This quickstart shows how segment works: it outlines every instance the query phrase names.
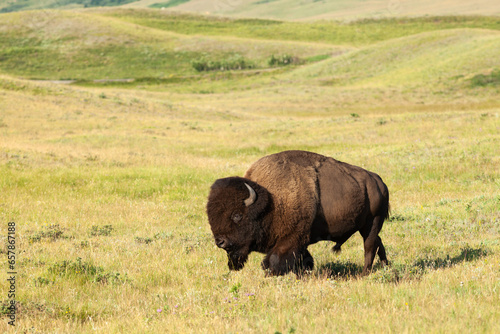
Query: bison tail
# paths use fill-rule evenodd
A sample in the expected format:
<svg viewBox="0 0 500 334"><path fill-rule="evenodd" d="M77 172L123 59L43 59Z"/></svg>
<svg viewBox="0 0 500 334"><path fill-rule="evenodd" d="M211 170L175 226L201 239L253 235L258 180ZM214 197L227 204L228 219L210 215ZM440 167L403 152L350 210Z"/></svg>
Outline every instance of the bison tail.
<svg viewBox="0 0 500 334"><path fill-rule="evenodd" d="M387 203L387 207L386 208L384 216L383 214L384 220L389 220L391 211L391 208L390 203Z"/></svg>

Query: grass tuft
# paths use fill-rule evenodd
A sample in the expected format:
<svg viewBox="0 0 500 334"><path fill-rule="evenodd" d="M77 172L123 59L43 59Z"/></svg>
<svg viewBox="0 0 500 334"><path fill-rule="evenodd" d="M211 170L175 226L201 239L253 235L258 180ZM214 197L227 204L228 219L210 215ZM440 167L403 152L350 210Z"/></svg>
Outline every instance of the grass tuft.
<svg viewBox="0 0 500 334"><path fill-rule="evenodd" d="M75 261L65 260L55 263L48 268L48 273L66 278L75 278L82 282L87 282L104 284L111 283L123 283L129 281L126 275L120 277L120 273L111 272L107 272L101 267L95 265L90 262L84 261L78 257Z"/></svg>

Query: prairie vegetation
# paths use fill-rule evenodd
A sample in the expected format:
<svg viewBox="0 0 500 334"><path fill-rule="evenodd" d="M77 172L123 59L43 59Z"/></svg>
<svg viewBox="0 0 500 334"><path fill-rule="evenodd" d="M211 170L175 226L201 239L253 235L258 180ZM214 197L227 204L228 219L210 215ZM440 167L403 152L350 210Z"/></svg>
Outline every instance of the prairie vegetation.
<svg viewBox="0 0 500 334"><path fill-rule="evenodd" d="M403 16L456 15L500 15L500 8L495 0L443 0L439 1L425 0L418 1L402 0L376 0L372 1L358 0L347 0L325 1L315 0L311 1L295 0L240 0L236 1L226 0L188 0L173 9L195 12L228 15L240 17L254 17L293 20L319 20L334 19L343 20L347 19L354 20L368 17L375 18L381 18ZM125 6L148 6L152 2L164 2L160 0L141 0ZM173 0L169 2L181 2Z"/></svg>
<svg viewBox="0 0 500 334"><path fill-rule="evenodd" d="M497 18L465 17L377 20L340 24L221 19L141 10L93 10L69 12L53 11L1 14L0 20L0 208L2 268L0 276L1 332L15 330L7 324L7 250L5 246L7 222L17 222L17 332L229 333L242 332L284 333L341 332L500 332L500 312L500 125L499 72L500 36ZM361 236L352 236L338 256L331 254L332 243L319 242L308 249L315 258L316 268L299 281L293 274L266 278L259 265L263 255L253 254L241 272L228 272L225 254L214 245L205 212L206 196L215 178L241 174L261 156L287 149L311 150L378 172L390 188L392 212L381 233L392 266L383 269L377 264L369 277L359 278L363 262ZM237 54L256 65L252 69L198 73L191 63L201 57L217 60ZM287 55L306 60L297 64L270 66L269 58ZM126 82L95 82L94 79L134 79ZM271 35L267 25L289 27ZM73 84L63 85L46 80L73 79ZM311 33L322 26L323 33Z"/></svg>
<svg viewBox="0 0 500 334"><path fill-rule="evenodd" d="M132 8L156 8L205 14L213 14L237 17L264 18L294 20L327 20L331 19L346 20L356 20L366 18L382 18L404 16L455 15L499 15L500 11L496 0L442 0L438 2L430 0L413 1L405 0L377 0L368 2L364 0L309 1L297 0L157 0L6 0L0 0L0 13L26 10L47 9L74 9L106 6Z"/></svg>

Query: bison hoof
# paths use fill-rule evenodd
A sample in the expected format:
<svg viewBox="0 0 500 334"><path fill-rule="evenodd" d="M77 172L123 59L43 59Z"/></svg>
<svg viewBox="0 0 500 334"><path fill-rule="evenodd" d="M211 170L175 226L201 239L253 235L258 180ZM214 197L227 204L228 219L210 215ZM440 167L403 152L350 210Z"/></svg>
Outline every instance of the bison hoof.
<svg viewBox="0 0 500 334"><path fill-rule="evenodd" d="M337 244L332 248L332 252L336 254L342 253L341 252L341 245Z"/></svg>
<svg viewBox="0 0 500 334"><path fill-rule="evenodd" d="M229 258L228 261L228 265L229 269L233 271L237 271L241 270L244 266L244 261L240 261L240 259L235 259Z"/></svg>
<svg viewBox="0 0 500 334"><path fill-rule="evenodd" d="M270 264L269 266L269 261L266 257L261 263L261 268L266 271L269 270Z"/></svg>
<svg viewBox="0 0 500 334"><path fill-rule="evenodd" d="M237 263L236 264L231 261L229 261L228 264L229 269L233 271L237 271L241 270L244 266L243 264Z"/></svg>

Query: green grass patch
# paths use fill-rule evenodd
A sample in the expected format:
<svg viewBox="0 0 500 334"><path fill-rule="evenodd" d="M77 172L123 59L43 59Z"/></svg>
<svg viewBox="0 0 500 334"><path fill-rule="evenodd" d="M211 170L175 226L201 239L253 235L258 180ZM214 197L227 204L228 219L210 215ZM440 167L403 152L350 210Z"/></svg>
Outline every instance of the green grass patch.
<svg viewBox="0 0 500 334"><path fill-rule="evenodd" d="M17 0L12 2L6 1L2 1L7 4L0 4L0 13L5 13L25 10L42 9L50 9L70 7L91 7L114 6L118 6L133 2L138 0L43 0L39 1L31 0Z"/></svg>
<svg viewBox="0 0 500 334"><path fill-rule="evenodd" d="M58 224L50 224L43 227L41 231L38 231L29 236L28 239L30 243L39 242L43 240L51 241L55 241L59 239L70 239L75 237L65 236L64 229Z"/></svg>
<svg viewBox="0 0 500 334"><path fill-rule="evenodd" d="M89 232L89 235L92 236L110 236L113 230L114 229L112 225L97 226L95 225L93 226L92 226Z"/></svg>
<svg viewBox="0 0 500 334"><path fill-rule="evenodd" d="M191 1L189 0L170 0L163 2L155 3L149 6L151 8L165 8L174 7L179 5Z"/></svg>
<svg viewBox="0 0 500 334"><path fill-rule="evenodd" d="M110 272L105 271L102 267L94 265L93 263L87 261L83 261L80 257L75 260L65 260L55 263L48 268L48 273L51 274L63 277L76 279L82 283L87 282L104 284L113 283L123 283L128 281L127 275L120 276L120 273Z"/></svg>
<svg viewBox="0 0 500 334"><path fill-rule="evenodd" d="M496 86L500 86L500 69L496 69L491 72L492 73L486 74L480 74L476 75L470 79L470 83L472 87L477 87Z"/></svg>
<svg viewBox="0 0 500 334"><path fill-rule="evenodd" d="M273 40L280 40L327 43L337 45L349 45L360 46L419 33L446 29L473 28L500 30L500 23L496 17L470 16L455 16L404 18L374 19L365 19L348 23L332 22L318 22L308 23L255 19L234 19L219 17L179 13L167 13L158 11L138 10L126 10L122 9L111 12L104 12L100 15L110 16L145 26L178 33L191 35L196 34L240 37Z"/></svg>

